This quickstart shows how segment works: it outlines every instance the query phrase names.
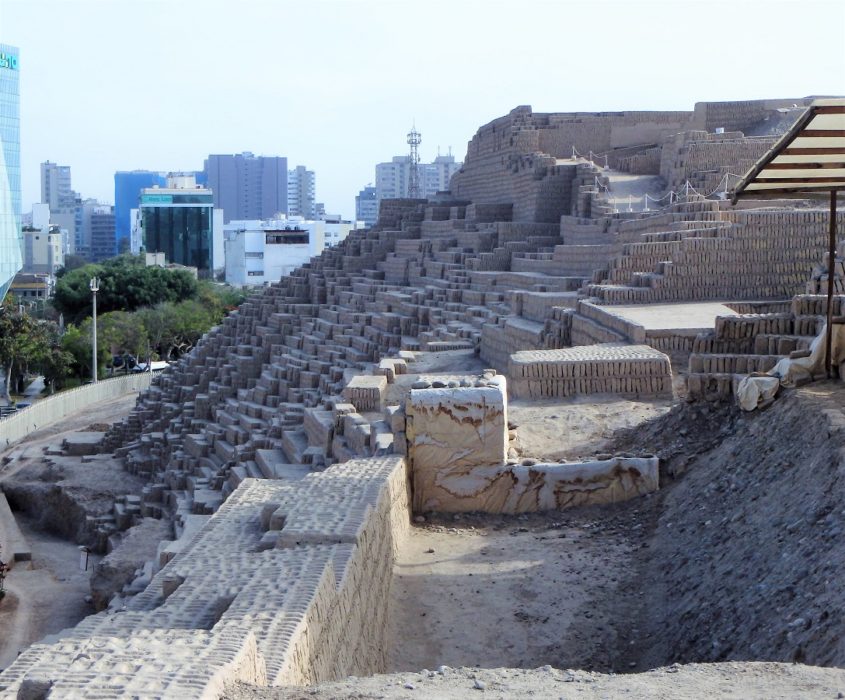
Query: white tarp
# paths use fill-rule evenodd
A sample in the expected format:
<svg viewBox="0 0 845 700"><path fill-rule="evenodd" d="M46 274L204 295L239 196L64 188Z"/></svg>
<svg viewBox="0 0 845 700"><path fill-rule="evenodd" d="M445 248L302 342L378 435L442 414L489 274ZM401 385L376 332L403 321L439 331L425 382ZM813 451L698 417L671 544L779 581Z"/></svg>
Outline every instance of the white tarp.
<svg viewBox="0 0 845 700"><path fill-rule="evenodd" d="M818 335L811 343L809 355L805 357L781 359L764 377L751 375L743 379L739 384L736 391L737 399L741 408L746 411L754 410L759 404L773 399L780 386L793 386L801 380L809 380L815 375L825 371L825 346L826 324ZM841 365L845 360L845 325L836 323L833 327L832 338L832 365Z"/></svg>

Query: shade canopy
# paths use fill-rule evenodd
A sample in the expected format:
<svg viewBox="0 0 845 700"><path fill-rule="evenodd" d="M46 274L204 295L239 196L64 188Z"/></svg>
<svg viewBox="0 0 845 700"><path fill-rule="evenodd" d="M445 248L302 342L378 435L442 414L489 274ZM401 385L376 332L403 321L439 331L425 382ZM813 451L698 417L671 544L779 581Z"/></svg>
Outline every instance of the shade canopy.
<svg viewBox="0 0 845 700"><path fill-rule="evenodd" d="M754 198L775 198L802 196L845 189L845 98L814 100L790 130L762 157L736 185L732 194L733 204L741 197Z"/></svg>

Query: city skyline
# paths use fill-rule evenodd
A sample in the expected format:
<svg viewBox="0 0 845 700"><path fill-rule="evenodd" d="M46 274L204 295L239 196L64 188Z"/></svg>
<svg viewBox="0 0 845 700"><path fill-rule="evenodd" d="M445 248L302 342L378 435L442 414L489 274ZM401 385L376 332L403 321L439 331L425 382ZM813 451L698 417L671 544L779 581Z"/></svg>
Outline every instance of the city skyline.
<svg viewBox="0 0 845 700"><path fill-rule="evenodd" d="M833 2L713 2L705 13L697 3L653 2L635 6L611 2L573 3L433 2L421 6L398 2L226 3L217 1L168 3L152 0L128 4L93 0L1 0L0 41L20 47L23 210L39 200L39 164L47 160L72 166L75 191L111 203L114 172L124 170L199 170L209 152L286 156L289 163L305 163L318 174L316 198L331 212L353 216L355 195L374 178L375 165L407 152L405 135L413 123L422 132L421 159L427 163L450 149L459 162L478 126L527 103L537 111L609 111L629 108L690 110L695 102L844 93L845 60L840 47L845 7ZM790 52L769 52L766 71L743 71L743 47L784 45L811 32L815 39L800 62ZM631 34L631 26L654 27L653 41ZM420 41L409 51L408 33ZM184 32L188 26L201 26L204 31Z"/></svg>

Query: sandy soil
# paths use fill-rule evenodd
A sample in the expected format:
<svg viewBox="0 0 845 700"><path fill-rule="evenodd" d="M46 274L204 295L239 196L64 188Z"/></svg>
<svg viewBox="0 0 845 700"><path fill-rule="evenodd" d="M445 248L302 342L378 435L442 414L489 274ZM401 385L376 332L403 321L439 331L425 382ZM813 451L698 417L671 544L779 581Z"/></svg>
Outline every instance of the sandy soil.
<svg viewBox="0 0 845 700"><path fill-rule="evenodd" d="M546 664L616 670L631 660L620 657L618 633L612 621L632 608L614 592L633 565L632 559L641 546L640 512L651 500L647 498L613 507L576 509L556 513L513 516L466 515L437 517L413 529L397 560L390 610L391 670L434 668L442 664L532 668ZM611 440L617 432L667 414L671 401L636 401L607 397L582 397L564 401L511 401L508 420L518 425L516 446L523 456L552 460L585 458L612 447Z"/></svg>
<svg viewBox="0 0 845 700"><path fill-rule="evenodd" d="M792 661L822 666L845 666L845 620L841 613L845 584L841 572L845 562L845 452L845 386L841 383L821 382L781 394L770 408L745 415L731 406L716 413L700 405L686 405L630 436L629 448L644 444L654 445L666 471L679 476L662 490L646 556L640 558L632 582L645 592L639 615L631 619L646 632L640 662L647 666L674 662L738 660Z"/></svg>
<svg viewBox="0 0 845 700"><path fill-rule="evenodd" d="M391 670L417 670L446 664L489 667L582 666L601 658L606 666L613 667L612 651L617 645L609 620L610 610L596 601L608 599L627 566L633 549L624 531L594 533L592 512L586 511L573 515L556 514L556 520L544 515L498 517L469 515L417 526L404 544L396 565L390 605Z"/></svg>
<svg viewBox="0 0 845 700"><path fill-rule="evenodd" d="M239 684L230 687L224 697L228 700L336 700L351 698L362 700L407 700L425 698L456 700L475 697L491 700L513 700L517 698L553 698L563 700L607 700L611 698L625 698L629 700L700 700L711 697L729 700L823 700L843 697L845 689L845 670L767 663L719 663L667 667L639 674L619 675L604 675L580 671L559 670L548 667L534 670L500 669L444 668L421 673L402 673L350 679L313 688L260 688Z"/></svg>
<svg viewBox="0 0 845 700"><path fill-rule="evenodd" d="M30 566L19 562L6 577L5 585L14 600L3 599L0 607L0 669L7 667L22 649L48 635L74 625L95 610L86 600L90 595L89 577L100 558L95 555L89 555L88 572L82 571L80 565L80 551L76 545L36 530L29 518L17 515L16 521L32 547L33 559Z"/></svg>
<svg viewBox="0 0 845 700"><path fill-rule="evenodd" d="M632 427L665 414L673 405L673 400L629 400L608 396L581 396L563 400L528 401L524 400L509 401L508 420L518 426L516 445L522 456L551 461L570 460L593 457L597 454L613 449L611 439L617 430Z"/></svg>

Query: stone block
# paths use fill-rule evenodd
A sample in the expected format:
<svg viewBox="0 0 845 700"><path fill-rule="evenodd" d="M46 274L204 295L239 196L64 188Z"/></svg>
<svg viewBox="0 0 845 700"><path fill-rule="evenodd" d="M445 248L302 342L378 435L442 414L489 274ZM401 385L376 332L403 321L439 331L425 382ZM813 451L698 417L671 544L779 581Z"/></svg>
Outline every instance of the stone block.
<svg viewBox="0 0 845 700"><path fill-rule="evenodd" d="M504 377L498 376L478 387L438 388L411 390L405 413L414 420L408 425L409 455L414 475L434 474L446 465L467 466L498 464L506 459L508 443L506 383Z"/></svg>

